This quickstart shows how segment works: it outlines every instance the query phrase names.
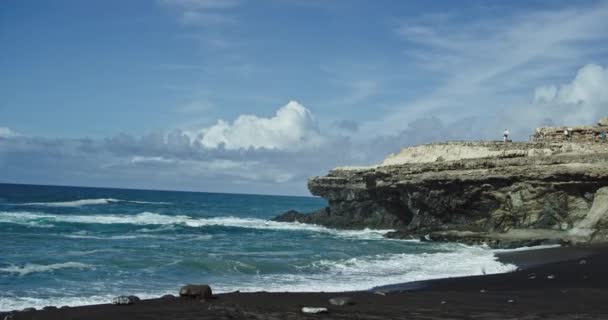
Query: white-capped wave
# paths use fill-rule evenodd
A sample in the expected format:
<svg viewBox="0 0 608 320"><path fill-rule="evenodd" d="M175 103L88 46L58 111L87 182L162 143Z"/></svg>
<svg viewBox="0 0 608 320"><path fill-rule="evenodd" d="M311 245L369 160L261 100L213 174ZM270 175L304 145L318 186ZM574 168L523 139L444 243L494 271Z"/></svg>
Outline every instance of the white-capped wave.
<svg viewBox="0 0 608 320"><path fill-rule="evenodd" d="M249 292L266 290L270 291L315 292L319 291L332 292L367 290L378 286L423 280L510 272L516 270L516 266L511 264L504 264L498 261L491 250L479 247L459 246L461 247L451 252L398 254L380 254L340 260L323 260L315 262L301 268L301 273L291 274L251 275L242 278L238 284L228 283L218 283L214 285L218 292L227 292L237 290Z"/></svg>
<svg viewBox="0 0 608 320"><path fill-rule="evenodd" d="M383 235L391 230L374 230L370 229L358 230L338 230L316 225L306 224L296 222L292 223L272 221L254 218L223 217L201 218L196 218L183 215L166 215L148 212L144 212L134 215L72 215L24 212L0 212L0 222L27 224L33 221L45 221L49 223L65 222L70 223L105 224L123 224L146 225L183 225L191 227L219 226L269 230L281 230L304 231L332 234L340 237L375 240L376 239L384 239Z"/></svg>
<svg viewBox="0 0 608 320"><path fill-rule="evenodd" d="M338 260L321 260L302 266L300 272L288 274L252 274L248 272L241 277L237 276L215 278L212 283L214 291L219 293L239 290L243 292L268 291L273 292L316 292L320 291L331 292L338 292L360 290L367 290L374 287L399 283L440 278L511 272L517 268L513 265L500 263L489 248L472 247L461 245L448 245L449 252L399 254L386 254L370 255ZM0 310L20 309L33 306L38 308L49 305L59 306L64 305L74 306L92 304L108 303L115 294L108 294L88 297L81 295L66 297L33 298L25 297L0 297ZM175 288L160 287L152 292L138 293L138 288L131 292L121 292L121 294L134 294L142 298L153 298L169 293L175 293ZM255 266L244 264L238 268L255 268Z"/></svg>
<svg viewBox="0 0 608 320"><path fill-rule="evenodd" d="M125 200L110 198L102 198L98 199L83 199L70 201L54 202L36 202L16 204L16 205L29 206L36 206L59 207L78 207L88 205L102 205L123 202L142 204L160 204L158 205L167 204L171 204L168 202L151 202L143 201Z"/></svg>
<svg viewBox="0 0 608 320"><path fill-rule="evenodd" d="M81 269L94 269L94 266L77 262L65 262L63 263L59 263L47 265L33 264L29 263L21 266L13 265L8 267L0 268L0 272L15 274L22 276L34 273L47 272L51 272L55 270L70 268Z"/></svg>
<svg viewBox="0 0 608 320"><path fill-rule="evenodd" d="M61 297L40 298L28 297L0 297L0 311L21 310L25 308L32 307L40 309L46 306L54 306L58 307L63 306L77 306L101 304L107 304L112 302L112 298L125 293L116 293L114 294L87 296ZM157 298L165 294L175 294L174 290L170 291L161 291L155 294L131 292L127 294L135 295L143 299L148 299Z"/></svg>

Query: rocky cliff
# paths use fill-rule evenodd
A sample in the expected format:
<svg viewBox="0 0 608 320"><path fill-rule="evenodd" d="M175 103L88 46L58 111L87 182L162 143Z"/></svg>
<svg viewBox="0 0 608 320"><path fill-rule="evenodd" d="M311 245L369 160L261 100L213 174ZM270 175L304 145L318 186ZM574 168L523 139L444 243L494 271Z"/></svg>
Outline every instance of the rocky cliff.
<svg viewBox="0 0 608 320"><path fill-rule="evenodd" d="M275 218L280 221L296 221L318 224L336 228L379 228L397 230L387 235L391 237L474 243L486 243L493 246L502 247L551 242L595 242L608 240L608 143L555 143L450 142L411 147L388 157L380 166L334 169L325 176L312 178L308 182L310 193L328 199L329 207L310 214L290 212Z"/></svg>

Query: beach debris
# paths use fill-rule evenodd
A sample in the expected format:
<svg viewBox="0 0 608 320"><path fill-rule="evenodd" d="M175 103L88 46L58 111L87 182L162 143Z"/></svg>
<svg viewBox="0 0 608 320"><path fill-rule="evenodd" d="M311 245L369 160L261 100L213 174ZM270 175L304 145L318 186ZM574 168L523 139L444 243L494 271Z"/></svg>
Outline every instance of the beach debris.
<svg viewBox="0 0 608 320"><path fill-rule="evenodd" d="M41 309L43 310L55 310L59 309L55 306L46 306Z"/></svg>
<svg viewBox="0 0 608 320"><path fill-rule="evenodd" d="M177 298L173 295L171 294L168 294L161 296L160 299L165 299L170 300L168 299L173 299Z"/></svg>
<svg viewBox="0 0 608 320"><path fill-rule="evenodd" d="M212 298L212 291L209 285L194 285L190 284L185 286L184 286L180 289L179 294L182 297L197 298L201 299Z"/></svg>
<svg viewBox="0 0 608 320"><path fill-rule="evenodd" d="M29 308L25 308L21 311L24 312L36 311L36 308L30 307Z"/></svg>
<svg viewBox="0 0 608 320"><path fill-rule="evenodd" d="M303 307L302 310L303 313L312 314L328 313L328 309L323 307Z"/></svg>
<svg viewBox="0 0 608 320"><path fill-rule="evenodd" d="M579 261L579 264L582 265L587 264L587 261L584 259L583 259Z"/></svg>
<svg viewBox="0 0 608 320"><path fill-rule="evenodd" d="M377 295L386 296L387 294L387 292L383 291L376 291L373 293Z"/></svg>
<svg viewBox="0 0 608 320"><path fill-rule="evenodd" d="M508 301L507 299L507 303L513 303L517 302L513 299L509 299Z"/></svg>
<svg viewBox="0 0 608 320"><path fill-rule="evenodd" d="M117 305L131 305L141 300L138 297L134 296L126 296L122 295L124 296L118 296L113 298L112 300L112 304Z"/></svg>
<svg viewBox="0 0 608 320"><path fill-rule="evenodd" d="M439 303L442 305L448 304L447 303L447 301L445 300L443 300Z"/></svg>
<svg viewBox="0 0 608 320"><path fill-rule="evenodd" d="M546 279L555 279L555 275L551 274L550 274L546 276Z"/></svg>
<svg viewBox="0 0 608 320"><path fill-rule="evenodd" d="M528 279L536 279L536 275L535 273L532 273L528 274Z"/></svg>
<svg viewBox="0 0 608 320"><path fill-rule="evenodd" d="M335 297L329 299L330 304L337 306L353 305L355 304L354 300L349 297Z"/></svg>
<svg viewBox="0 0 608 320"><path fill-rule="evenodd" d="M480 292L481 293L486 293L487 291L485 289L481 289Z"/></svg>

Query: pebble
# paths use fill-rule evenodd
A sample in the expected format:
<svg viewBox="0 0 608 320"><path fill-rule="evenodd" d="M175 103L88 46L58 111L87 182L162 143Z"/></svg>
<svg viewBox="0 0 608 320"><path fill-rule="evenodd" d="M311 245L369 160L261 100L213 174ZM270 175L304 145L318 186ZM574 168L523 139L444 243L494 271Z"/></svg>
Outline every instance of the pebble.
<svg viewBox="0 0 608 320"><path fill-rule="evenodd" d="M303 307L302 310L303 313L312 314L328 313L328 309L323 307Z"/></svg>
<svg viewBox="0 0 608 320"><path fill-rule="evenodd" d="M443 305L447 304L447 301L444 300L439 303Z"/></svg>
<svg viewBox="0 0 608 320"><path fill-rule="evenodd" d="M377 291L373 293L377 295L386 296L387 294L387 293L382 291Z"/></svg>
<svg viewBox="0 0 608 320"><path fill-rule="evenodd" d="M515 300L514 299L510 299L506 301L509 303L515 303Z"/></svg>
<svg viewBox="0 0 608 320"><path fill-rule="evenodd" d="M486 293L487 291L485 289L481 289L480 292L481 293Z"/></svg>
<svg viewBox="0 0 608 320"><path fill-rule="evenodd" d="M530 274L528 274L528 279L535 279L536 278L536 274L532 273Z"/></svg>
<svg viewBox="0 0 608 320"><path fill-rule="evenodd" d="M587 261L583 259L584 260L580 260L579 263L581 265L587 264Z"/></svg>
<svg viewBox="0 0 608 320"><path fill-rule="evenodd" d="M551 275L547 275L546 278L549 279L555 279L555 275L549 274Z"/></svg>

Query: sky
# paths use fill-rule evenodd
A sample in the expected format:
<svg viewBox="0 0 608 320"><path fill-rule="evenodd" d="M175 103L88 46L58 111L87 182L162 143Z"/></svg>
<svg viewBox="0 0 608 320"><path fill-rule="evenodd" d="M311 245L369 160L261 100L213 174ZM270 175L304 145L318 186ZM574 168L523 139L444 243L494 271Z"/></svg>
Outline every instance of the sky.
<svg viewBox="0 0 608 320"><path fill-rule="evenodd" d="M0 182L266 194L309 195L305 181L338 166L374 164L406 146L446 140L499 140L507 127L515 140L527 140L535 126L593 124L608 112L608 1L491 1L238 0L116 0L94 1L68 0L0 0Z"/></svg>

